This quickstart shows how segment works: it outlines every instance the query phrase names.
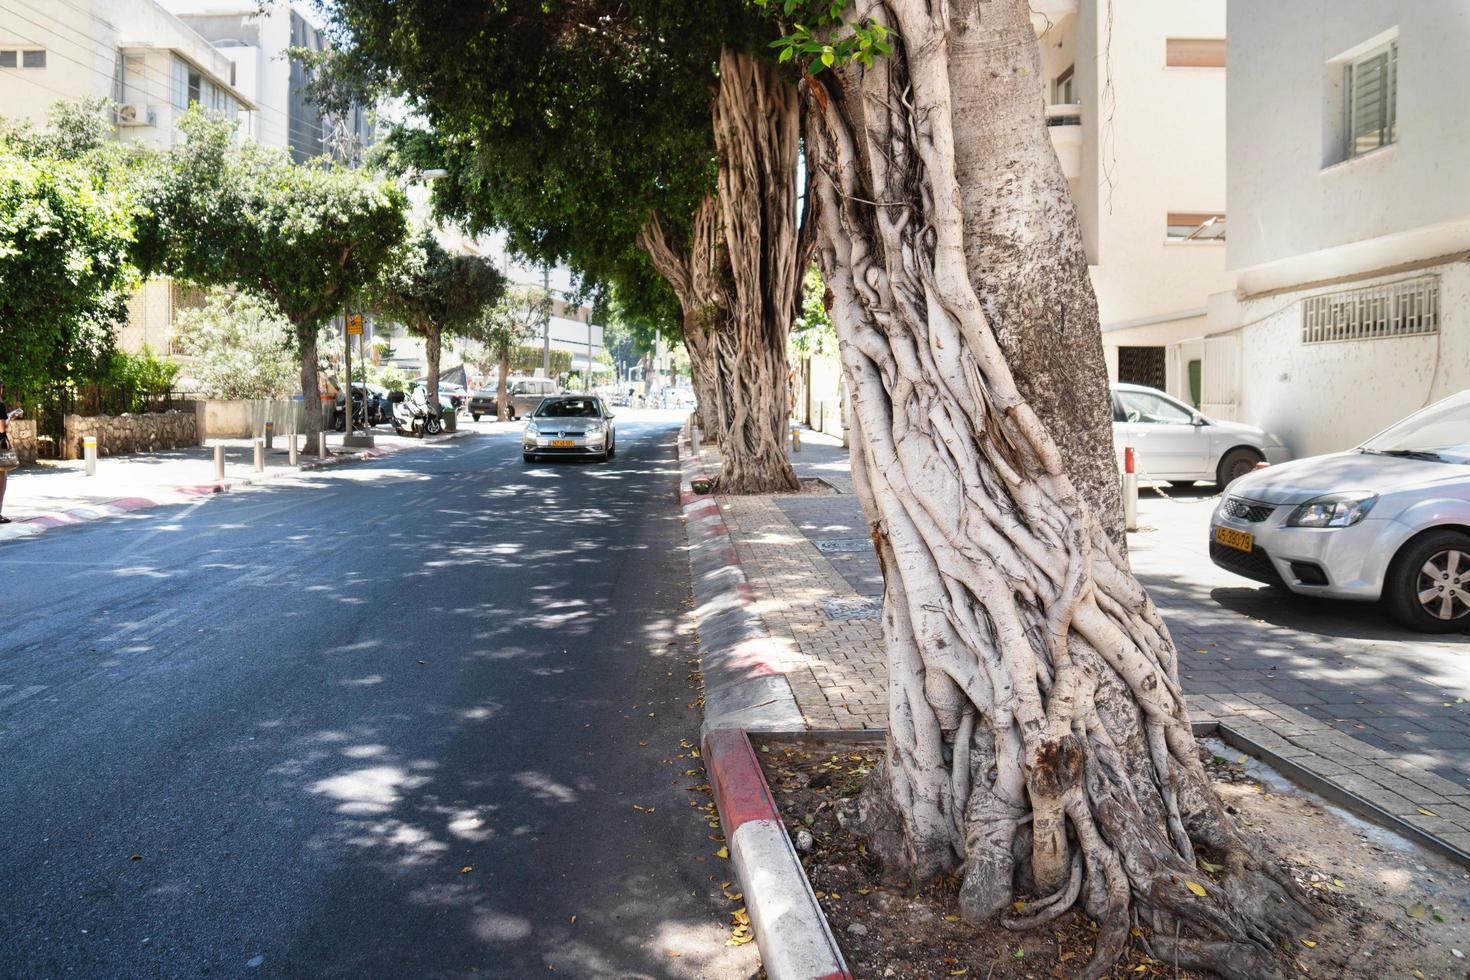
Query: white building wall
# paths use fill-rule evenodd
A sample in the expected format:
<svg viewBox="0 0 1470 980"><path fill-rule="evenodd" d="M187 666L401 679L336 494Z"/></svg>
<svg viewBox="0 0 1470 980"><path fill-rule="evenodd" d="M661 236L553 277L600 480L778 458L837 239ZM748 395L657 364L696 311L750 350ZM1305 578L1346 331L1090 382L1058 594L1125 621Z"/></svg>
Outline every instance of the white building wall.
<svg viewBox="0 0 1470 980"><path fill-rule="evenodd" d="M63 3L37 9L20 2L0 7L0 49L43 49L47 51L46 68L0 68L0 115L44 125L51 105L60 100L108 97L112 94L118 30L102 11L88 6Z"/></svg>
<svg viewBox="0 0 1470 980"><path fill-rule="evenodd" d="M1440 275L1440 325L1438 334L1316 344L1302 343L1302 298L1347 287L1320 288L1250 300L1240 303L1240 381L1242 418L1276 433L1297 456L1314 455L1352 447L1426 404L1470 387L1470 262L1460 261L1415 271L1411 276ZM1351 289L1409 278L1401 274L1353 281Z"/></svg>
<svg viewBox="0 0 1470 980"><path fill-rule="evenodd" d="M1411 4L1385 0L1232 0L1230 5L1231 73L1228 117L1231 200L1250 207L1231 222L1228 249L1230 266L1241 271L1241 289L1250 293L1356 271L1369 271L1423 255L1411 239L1418 230L1470 216L1470 99L1465 98L1464 66L1470 63L1470 5L1459 0L1417 0ZM1397 144L1346 162L1340 162L1343 119L1341 54L1394 31L1398 38ZM1377 249L1357 245L1383 239ZM1321 254L1343 248L1346 254Z"/></svg>

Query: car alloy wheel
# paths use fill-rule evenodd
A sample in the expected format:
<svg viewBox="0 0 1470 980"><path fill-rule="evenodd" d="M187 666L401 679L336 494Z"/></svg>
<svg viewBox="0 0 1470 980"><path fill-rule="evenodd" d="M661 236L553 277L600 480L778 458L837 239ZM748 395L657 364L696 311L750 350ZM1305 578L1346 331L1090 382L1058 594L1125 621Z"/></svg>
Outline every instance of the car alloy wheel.
<svg viewBox="0 0 1470 980"><path fill-rule="evenodd" d="M1450 548L1433 554L1424 562L1419 571L1416 593L1418 602L1428 615L1443 621L1454 621L1463 619L1470 614L1470 554L1457 548Z"/></svg>

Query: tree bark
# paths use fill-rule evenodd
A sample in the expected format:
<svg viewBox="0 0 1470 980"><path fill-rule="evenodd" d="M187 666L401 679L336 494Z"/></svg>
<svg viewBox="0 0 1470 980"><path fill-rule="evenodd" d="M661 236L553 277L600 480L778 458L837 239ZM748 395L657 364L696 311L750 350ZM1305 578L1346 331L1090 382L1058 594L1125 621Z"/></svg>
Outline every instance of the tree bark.
<svg viewBox="0 0 1470 980"><path fill-rule="evenodd" d="M1026 897L1025 913L1002 919L1017 929L1045 923L1080 901L1102 925L1086 977L1107 974L1126 941L1133 908L1162 936L1181 935L1179 951L1230 978L1279 974L1277 944L1307 919L1300 893L1247 850L1212 792L1197 753L1167 629L1073 473L1062 446L1074 440L1070 383L1095 384L1100 348L1095 342L1051 351L1056 360L1090 362L1037 373L1027 302L986 299L996 280L1050 264L1073 267L1066 285L1044 287L1056 301L1081 303L1081 311L1046 312L1038 331L1096 316L1075 269L1075 218L1054 182L984 208L961 195L958 115L994 77L971 57L952 58L952 46L993 16L1006 25L1029 16L1026 0L972 0L941 6L922 0L862 0L846 12L849 26L875 20L893 31L894 54L865 69L853 64L808 79L810 169L820 225L819 259L831 290L849 396L854 475L885 575L883 630L890 663L890 728L885 760L850 816L895 877L925 879L962 868L961 911L980 921ZM1041 253L996 274L973 265L1012 246L974 243L997 228L1016 237L1008 209L1035 204L1074 228L1028 239ZM1056 166L1049 142L1018 131L1044 125L1034 112L991 134L984 152L1019 170ZM1041 419L1007 360L1014 354L1032 373L1030 388L1051 399L1050 420ZM1010 315L1011 347L1004 346L987 309ZM1197 849L1224 868L1214 879L1196 867ZM1013 44L1008 72L1030 71ZM1026 283L1005 282L1007 296L1018 296Z"/></svg>
<svg viewBox="0 0 1470 980"><path fill-rule="evenodd" d="M1126 550L1120 480L1114 448L1109 384L1102 350L1098 312L1074 201L1041 114L1045 99L1039 48L1027 7L1008 3L970 4L948 40L950 76L985 80L954 87L955 168L962 195L965 254L975 291L1021 393L1058 444L1068 475L1116 546Z"/></svg>
<svg viewBox="0 0 1470 980"><path fill-rule="evenodd" d="M318 454L319 434L322 430L322 416L320 392L317 342L320 328L316 325L297 323L295 327L299 354L301 359L300 376L302 390L306 445L302 451L310 455Z"/></svg>
<svg viewBox="0 0 1470 980"><path fill-rule="evenodd" d="M796 313L803 269L798 240L796 163L800 142L800 111L797 90L766 60L725 48L719 62L720 82L711 111L718 161L718 188L732 286L728 327L713 333L724 460L718 484L721 492L754 494L795 491L800 488L785 446L789 416L787 390L787 337Z"/></svg>
<svg viewBox="0 0 1470 980"><path fill-rule="evenodd" d="M432 414L440 413L439 390L439 379L442 349L441 351L442 332L437 324L426 323L423 332L426 344L427 377L426 381L427 403Z"/></svg>
<svg viewBox="0 0 1470 980"><path fill-rule="evenodd" d="M499 361L497 397L497 421L504 422L509 420L508 403L508 381L510 362L509 349L501 349Z"/></svg>

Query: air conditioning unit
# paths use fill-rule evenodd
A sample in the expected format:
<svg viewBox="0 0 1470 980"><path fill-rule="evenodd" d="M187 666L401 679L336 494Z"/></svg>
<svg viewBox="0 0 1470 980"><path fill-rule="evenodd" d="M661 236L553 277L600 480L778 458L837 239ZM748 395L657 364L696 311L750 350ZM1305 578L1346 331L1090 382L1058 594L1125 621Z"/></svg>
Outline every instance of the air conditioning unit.
<svg viewBox="0 0 1470 980"><path fill-rule="evenodd" d="M156 126L157 119L156 110L152 107L142 104L129 103L118 105L115 110L116 123L120 126Z"/></svg>

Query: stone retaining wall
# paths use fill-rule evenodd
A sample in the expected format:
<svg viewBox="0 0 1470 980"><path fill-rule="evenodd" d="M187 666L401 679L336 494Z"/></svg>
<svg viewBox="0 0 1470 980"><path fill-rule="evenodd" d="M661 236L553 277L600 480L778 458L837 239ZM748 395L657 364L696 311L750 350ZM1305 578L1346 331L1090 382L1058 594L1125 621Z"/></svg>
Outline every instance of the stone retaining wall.
<svg viewBox="0 0 1470 980"><path fill-rule="evenodd" d="M68 415L64 418L65 439L62 449L64 459L77 459L83 456L83 437L90 435L97 436L99 457L125 453L155 451L199 445L196 412L191 408L186 412L174 411L133 415L87 417Z"/></svg>
<svg viewBox="0 0 1470 980"><path fill-rule="evenodd" d="M37 458L36 426L33 420L15 419L8 424L7 433L12 447L16 453L22 466L34 464Z"/></svg>

